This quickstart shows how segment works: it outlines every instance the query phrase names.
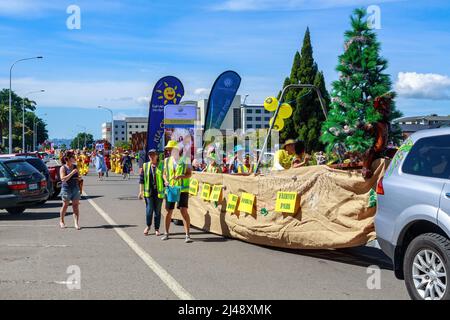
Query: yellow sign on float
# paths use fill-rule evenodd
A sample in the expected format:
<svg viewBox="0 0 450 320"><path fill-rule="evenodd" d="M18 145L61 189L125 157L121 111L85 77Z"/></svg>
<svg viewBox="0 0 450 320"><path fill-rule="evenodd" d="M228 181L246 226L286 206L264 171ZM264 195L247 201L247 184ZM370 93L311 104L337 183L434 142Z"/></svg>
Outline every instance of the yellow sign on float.
<svg viewBox="0 0 450 320"><path fill-rule="evenodd" d="M242 193L240 201L238 210L247 213L252 214L255 202L255 196L254 194L246 193Z"/></svg>
<svg viewBox="0 0 450 320"><path fill-rule="evenodd" d="M229 194L227 200L226 212L233 213L235 213L236 212L239 199L239 197L238 196L233 194Z"/></svg>
<svg viewBox="0 0 450 320"><path fill-rule="evenodd" d="M201 199L208 201L209 201L210 197L211 189L211 185L207 184L203 184L202 188Z"/></svg>
<svg viewBox="0 0 450 320"><path fill-rule="evenodd" d="M190 181L189 190L189 194L195 196L197 196L199 187L199 181L196 179L191 178Z"/></svg>
<svg viewBox="0 0 450 320"><path fill-rule="evenodd" d="M297 192L285 192L279 191L281 192L277 192L277 196L275 210L276 212L289 213L293 214L297 212L299 205L299 200L298 202L299 197Z"/></svg>
<svg viewBox="0 0 450 320"><path fill-rule="evenodd" d="M210 201L219 202L221 199L222 190L223 186L221 185L214 185L210 197Z"/></svg>

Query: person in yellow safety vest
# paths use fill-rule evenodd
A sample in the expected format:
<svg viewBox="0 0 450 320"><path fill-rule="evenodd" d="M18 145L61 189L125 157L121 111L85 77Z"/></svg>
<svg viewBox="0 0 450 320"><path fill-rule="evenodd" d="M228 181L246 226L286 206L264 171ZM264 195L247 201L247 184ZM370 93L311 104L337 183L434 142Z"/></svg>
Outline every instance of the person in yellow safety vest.
<svg viewBox="0 0 450 320"><path fill-rule="evenodd" d="M180 157L180 150L177 141L170 140L165 148L172 155L165 159L164 164L163 178L165 186L169 188L176 186L180 187L181 191L180 198L178 202L178 208L180 209L183 219L186 236L185 241L187 243L191 243L192 241L190 237L190 218L188 212L189 190L190 178L192 174L192 169L187 160L191 160L185 156ZM165 219L165 233L161 240L169 240L169 232L173 211L175 207L175 202L169 202L166 196L166 207L167 213Z"/></svg>
<svg viewBox="0 0 450 320"><path fill-rule="evenodd" d="M292 161L294 160L295 152L295 140L291 139L289 139L284 143L283 148L277 151L274 156L274 161L272 170L285 170L290 169L292 165Z"/></svg>
<svg viewBox="0 0 450 320"><path fill-rule="evenodd" d="M163 162L159 160L158 153L154 148L148 151L150 161L143 164L143 168L140 174L140 190L138 198L145 200L146 208L146 227L143 235L148 236L151 228L153 216L154 218L155 235L160 237L160 231L161 211L163 200L165 195L164 191L163 172Z"/></svg>
<svg viewBox="0 0 450 320"><path fill-rule="evenodd" d="M215 153L211 153L209 156L210 162L205 169L204 172L211 173L221 173L222 171L220 167L217 163L217 157Z"/></svg>
<svg viewBox="0 0 450 320"><path fill-rule="evenodd" d="M249 175L253 173L255 168L255 165L252 166L250 163L250 158L249 154L246 154L244 158L244 163L238 163L237 168L237 175Z"/></svg>

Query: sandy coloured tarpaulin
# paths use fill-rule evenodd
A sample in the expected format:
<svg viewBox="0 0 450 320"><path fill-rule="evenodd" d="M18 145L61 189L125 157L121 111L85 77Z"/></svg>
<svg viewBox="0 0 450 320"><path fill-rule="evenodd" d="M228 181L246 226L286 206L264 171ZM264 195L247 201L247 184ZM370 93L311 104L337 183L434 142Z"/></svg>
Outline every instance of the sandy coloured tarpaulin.
<svg viewBox="0 0 450 320"><path fill-rule="evenodd" d="M383 161L376 161L374 177L365 181L359 172L338 170L323 166L314 166L270 173L266 176L237 176L222 174L196 173L192 176L200 182L199 194L189 198L189 212L192 225L213 233L242 240L251 243L275 247L305 249L324 249L353 247L365 244L375 238L374 225L374 218L376 207L369 208L369 198L371 189L375 188L378 180L384 173L387 163ZM238 212L233 214L226 212L227 195L231 193L240 196L244 192L256 195L256 206L253 214ZM274 211L278 191L294 191L300 195L300 207L295 214L287 214ZM213 185L223 185L223 200L218 203L202 200L200 196L203 182ZM174 213L174 219L182 219L178 211Z"/></svg>

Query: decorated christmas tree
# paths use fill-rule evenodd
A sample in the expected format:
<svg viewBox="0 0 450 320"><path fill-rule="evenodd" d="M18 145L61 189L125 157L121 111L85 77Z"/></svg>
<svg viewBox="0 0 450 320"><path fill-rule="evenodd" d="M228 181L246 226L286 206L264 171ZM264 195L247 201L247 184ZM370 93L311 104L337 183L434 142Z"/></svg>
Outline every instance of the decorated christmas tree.
<svg viewBox="0 0 450 320"><path fill-rule="evenodd" d="M377 142L377 135L386 134L386 140L395 142L399 137L398 128L392 128L389 123L395 118L401 117L401 113L397 111L393 100L396 95L391 91L392 85L389 75L384 73L388 65L387 61L380 56L380 44L377 40L376 34L368 25L366 14L364 9L356 9L351 17L352 30L345 32L345 51L339 58L339 63L337 70L340 75L339 80L333 83L332 98L328 119L323 123L321 141L326 144L326 151L334 152L342 156L350 154L359 154L363 157L369 150L373 149ZM386 123L386 132L374 132L380 122Z"/></svg>

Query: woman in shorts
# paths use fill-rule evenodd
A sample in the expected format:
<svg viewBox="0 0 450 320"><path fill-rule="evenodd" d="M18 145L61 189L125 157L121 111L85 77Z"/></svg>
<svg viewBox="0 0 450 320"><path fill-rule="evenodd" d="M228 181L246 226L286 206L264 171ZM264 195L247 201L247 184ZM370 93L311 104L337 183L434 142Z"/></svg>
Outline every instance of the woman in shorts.
<svg viewBox="0 0 450 320"><path fill-rule="evenodd" d="M75 155L71 152L67 152L62 159L63 166L61 166L60 171L60 175L62 183L61 195L63 203L63 205L60 211L60 228L66 228L64 220L65 216L71 201L72 203L75 229L80 231L79 222L79 206L81 195L79 185L80 176L76 164L76 160Z"/></svg>

